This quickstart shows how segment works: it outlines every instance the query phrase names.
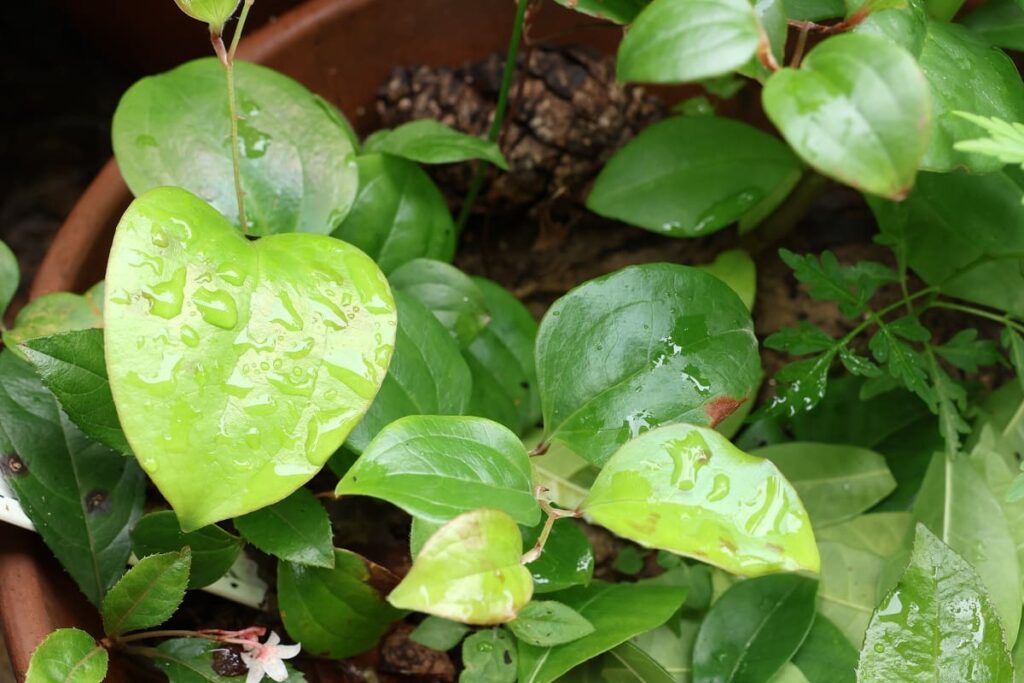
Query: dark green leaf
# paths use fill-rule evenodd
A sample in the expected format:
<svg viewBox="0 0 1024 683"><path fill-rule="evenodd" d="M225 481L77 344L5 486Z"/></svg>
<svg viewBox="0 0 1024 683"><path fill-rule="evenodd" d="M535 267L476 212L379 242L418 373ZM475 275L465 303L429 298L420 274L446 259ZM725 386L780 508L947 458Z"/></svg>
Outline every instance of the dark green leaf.
<svg viewBox="0 0 1024 683"><path fill-rule="evenodd" d="M280 559L296 564L327 568L334 567L333 535L330 520L324 507L308 489L300 488L289 497L273 505L260 509L234 520L238 532L248 541L261 550Z"/></svg>
<svg viewBox="0 0 1024 683"><path fill-rule="evenodd" d="M435 120L421 119L403 125L395 129L379 131L365 141L365 150L369 153L385 153L426 164L440 164L460 162L476 159L487 161L504 170L508 170L508 165L498 146L492 142L457 131Z"/></svg>
<svg viewBox="0 0 1024 683"><path fill-rule="evenodd" d="M462 657L464 669L459 678L460 683L516 683L517 657L514 640L504 629L498 628L477 632L464 641L462 649Z"/></svg>
<svg viewBox="0 0 1024 683"><path fill-rule="evenodd" d="M998 362L1000 358L994 342L987 340L978 340L978 330L970 328L959 330L954 337L944 344L935 348L936 353L954 366L970 373L978 372L978 366L992 365Z"/></svg>
<svg viewBox="0 0 1024 683"><path fill-rule="evenodd" d="M537 341L537 364L547 441L560 442L593 464L602 465L618 447L650 428L677 422L716 426L752 396L760 382L760 364L749 312L735 293L719 279L700 270L671 264L653 264L629 267L579 286L556 302L543 319Z"/></svg>
<svg viewBox="0 0 1024 683"><path fill-rule="evenodd" d="M538 647L551 647L577 640L594 632L593 625L573 609L557 601L545 600L533 600L522 609L517 618L509 623L508 627L519 641Z"/></svg>
<svg viewBox="0 0 1024 683"><path fill-rule="evenodd" d="M835 340L819 328L806 321L800 321L796 328L784 328L768 336L764 341L764 347L780 351L784 351L792 355L804 355L813 354L829 350L834 346Z"/></svg>
<svg viewBox="0 0 1024 683"><path fill-rule="evenodd" d="M154 665L166 674L170 683L241 683L242 679L235 677L222 676L216 673L213 667L215 651L224 649L223 644L199 638L175 638L160 643L152 654L151 660ZM306 683L306 678L287 664L289 677L280 683Z"/></svg>
<svg viewBox="0 0 1024 683"><path fill-rule="evenodd" d="M456 342L440 322L417 300L401 292L395 292L395 299L398 309L398 323L394 353L382 386L368 412L352 432L345 445L360 453L381 429L397 419L411 415L459 415L465 411L470 401L472 380L469 368L462 356Z"/></svg>
<svg viewBox="0 0 1024 683"><path fill-rule="evenodd" d="M649 655L631 642L626 642L609 651L605 657L603 676L608 683L674 683L675 679L655 660Z"/></svg>
<svg viewBox="0 0 1024 683"><path fill-rule="evenodd" d="M660 233L678 237L690 237L708 234L735 222L765 199L779 193L784 196L801 177L801 164L789 148L779 140L743 123L719 117L684 117L671 118L648 127L614 155L599 175L587 200L587 207L599 214L617 219Z"/></svg>
<svg viewBox="0 0 1024 683"><path fill-rule="evenodd" d="M134 461L89 440L61 411L54 397L42 384L31 367L7 351L0 355L0 445L5 453L3 470L21 505L45 541L91 602L98 605L106 592L123 574L130 551L129 530L142 512L145 484L143 473Z"/></svg>
<svg viewBox="0 0 1024 683"><path fill-rule="evenodd" d="M550 683L580 664L627 641L632 637L661 625L673 615L685 599L687 587L641 583L612 584L596 581L587 587L576 587L560 592L553 596L577 612L594 626L594 633L569 643L548 648L542 648L523 643L519 643L519 682L524 683Z"/></svg>
<svg viewBox="0 0 1024 683"><path fill-rule="evenodd" d="M675 0L655 0L636 16L619 49L616 73L619 80L664 83L691 82L726 74L746 64L755 54L760 38L758 20L750 4L744 0L701 0L681 3Z"/></svg>
<svg viewBox="0 0 1024 683"><path fill-rule="evenodd" d="M434 616L430 616L421 622L409 636L411 640L434 650L444 652L457 646L471 629L465 624Z"/></svg>
<svg viewBox="0 0 1024 683"><path fill-rule="evenodd" d="M629 24L633 22L637 15L652 0L556 0L560 4L585 14L610 20L620 24Z"/></svg>
<svg viewBox="0 0 1024 683"><path fill-rule="evenodd" d="M562 519L555 522L539 558L526 565L533 577L535 593L549 593L577 585L585 585L590 582L594 569L594 556L590 543L583 531L572 520ZM542 524L523 530L524 552L534 547L542 529Z"/></svg>
<svg viewBox="0 0 1024 683"><path fill-rule="evenodd" d="M779 574L749 579L735 584L712 606L700 628L694 648L693 660L695 681L731 683L768 681L797 651L810 630L815 614L816 580L795 574Z"/></svg>
<svg viewBox="0 0 1024 683"><path fill-rule="evenodd" d="M811 410L825 397L828 383L828 373L837 352L837 346L814 357L789 363L776 374L776 381L780 383L769 403L754 415L758 418L778 416L794 417L803 412Z"/></svg>
<svg viewBox="0 0 1024 683"><path fill-rule="evenodd" d="M800 648L791 661L801 672L809 683L856 683L856 670L858 662L858 651L835 625L823 615L817 613L812 626Z"/></svg>
<svg viewBox="0 0 1024 683"><path fill-rule="evenodd" d="M1018 381L1024 389L1024 339L1018 331L1008 325L1004 329L1001 336L1002 344L1007 350L1011 364L1017 376Z"/></svg>
<svg viewBox="0 0 1024 683"><path fill-rule="evenodd" d="M792 20L817 22L828 19L842 18L846 11L844 0L785 0L784 4L787 17Z"/></svg>
<svg viewBox="0 0 1024 683"><path fill-rule="evenodd" d="M852 318L862 314L871 298L880 286L899 280L897 274L882 264L869 261L860 261L851 266L841 266L833 252L825 251L817 257L811 254L800 256L786 249L780 249L780 257L794 272L796 279L807 286L809 294L815 299L837 301L844 316Z"/></svg>
<svg viewBox="0 0 1024 683"><path fill-rule="evenodd" d="M116 637L128 632L155 627L165 622L173 616L184 598L189 579L191 556L189 548L185 548L179 552L152 555L144 558L127 572L110 590L104 598L101 609L105 633L109 636Z"/></svg>
<svg viewBox="0 0 1024 683"><path fill-rule="evenodd" d="M174 512L167 510L147 514L140 519L131 532L132 551L139 557L181 550L187 546L191 552L191 561L188 584L190 588L199 588L209 585L226 574L239 555L243 543L240 538L215 525L208 526L189 533L182 533Z"/></svg>
<svg viewBox="0 0 1024 683"><path fill-rule="evenodd" d="M73 628L62 628L51 633L33 652L25 678L25 683L102 683L106 678L109 656L107 650L101 646L86 632Z"/></svg>
<svg viewBox="0 0 1024 683"><path fill-rule="evenodd" d="M290 638L302 643L304 650L316 656L343 658L358 654L373 647L394 621L402 616L402 612L391 607L384 598L397 583L397 579L387 570L349 551L335 550L334 569L317 568L281 561L278 565L278 595L281 617Z"/></svg>
<svg viewBox="0 0 1024 683"><path fill-rule="evenodd" d="M65 292L56 292L44 295L32 301L19 311L12 327L3 331L3 342L6 347L21 356L20 345L29 340L75 330L83 330L103 326L102 316L104 284L101 282L82 295Z"/></svg>
<svg viewBox="0 0 1024 683"><path fill-rule="evenodd" d="M18 289L20 282L20 269L17 258L5 242L0 241L0 317L5 313Z"/></svg>
<svg viewBox="0 0 1024 683"><path fill-rule="evenodd" d="M922 525L918 525L911 561L895 589L884 598L873 616L865 638L857 673L860 681L920 680L953 681L1008 681L1013 679L1012 666L993 603L971 565L942 542Z"/></svg>
<svg viewBox="0 0 1024 683"><path fill-rule="evenodd" d="M869 347L874 357L900 385L916 394L930 406L935 405L936 396L934 389L928 380L929 365L926 356L895 336L895 331L883 325L870 339Z"/></svg>
<svg viewBox="0 0 1024 683"><path fill-rule="evenodd" d="M619 573L634 576L640 573L645 565L644 556L635 546L624 546L619 550L612 567Z"/></svg>
<svg viewBox="0 0 1024 683"><path fill-rule="evenodd" d="M939 419L939 428L945 442L947 456L954 457L960 452L961 435L971 431L963 415L967 408L967 391L961 384L949 376L936 358L933 351L928 356L931 380L934 388L935 402L934 408L937 412Z"/></svg>
<svg viewBox="0 0 1024 683"><path fill-rule="evenodd" d="M284 232L331 233L347 214L355 199L358 182L353 146L347 135L304 86L273 70L245 62L235 62L235 72L238 103L242 182L250 234L259 235ZM136 196L160 186L178 186L196 193L236 225L239 221L229 133L230 122L224 69L216 57L192 61L165 73L140 80L125 93L114 115L112 127L114 153L125 181Z"/></svg>
<svg viewBox="0 0 1024 683"><path fill-rule="evenodd" d="M99 329L87 329L29 340L22 347L22 352L34 364L44 383L55 395L70 419L89 436L117 451L130 455L131 451L120 424L109 385L104 357L103 331Z"/></svg>
<svg viewBox="0 0 1024 683"><path fill-rule="evenodd" d="M766 113L801 157L820 172L867 193L896 198L905 196L913 185L918 166L928 147L931 125L928 84L922 71L906 51L884 39L873 36L845 34L824 40L807 55L799 69L783 68L768 79L763 92L763 102Z"/></svg>
<svg viewBox="0 0 1024 683"><path fill-rule="evenodd" d="M392 272L389 279L392 286L414 298L430 310L464 348L472 342L488 324L490 317L483 294L471 278L452 265L427 259L415 259L404 264Z"/></svg>
<svg viewBox="0 0 1024 683"><path fill-rule="evenodd" d="M966 15L959 21L990 43L1003 49L1024 50L1024 8L1015 0L989 0Z"/></svg>
<svg viewBox="0 0 1024 683"><path fill-rule="evenodd" d="M446 201L430 177L412 161L388 155L371 154L356 158L359 175L359 188L351 211L331 235L358 247L374 259L386 274L403 264L418 257L450 261L455 250L455 227Z"/></svg>

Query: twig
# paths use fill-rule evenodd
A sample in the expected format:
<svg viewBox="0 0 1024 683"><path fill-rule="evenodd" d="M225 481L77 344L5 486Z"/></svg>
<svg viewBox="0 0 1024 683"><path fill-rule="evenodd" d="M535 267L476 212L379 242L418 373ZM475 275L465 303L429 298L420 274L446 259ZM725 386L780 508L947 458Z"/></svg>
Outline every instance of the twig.
<svg viewBox="0 0 1024 683"><path fill-rule="evenodd" d="M547 516L544 526L539 537L533 548L524 554L521 559L521 564L525 565L535 561L541 556L544 547L550 535L554 523L560 518L578 518L582 514L578 511L561 510L554 508L546 498L547 488L538 485L535 490L535 496L538 503Z"/></svg>

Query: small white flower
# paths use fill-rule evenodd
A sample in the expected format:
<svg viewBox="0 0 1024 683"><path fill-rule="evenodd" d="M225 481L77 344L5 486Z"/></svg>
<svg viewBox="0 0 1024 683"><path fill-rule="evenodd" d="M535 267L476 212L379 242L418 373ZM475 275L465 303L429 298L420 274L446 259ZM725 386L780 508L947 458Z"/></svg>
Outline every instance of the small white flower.
<svg viewBox="0 0 1024 683"><path fill-rule="evenodd" d="M283 660L292 658L298 655L301 649L301 644L287 645L280 645L280 638L273 630L265 643L261 644L257 642L247 646L247 651L241 653L242 660L249 669L246 683L259 683L266 676L279 683L286 680L289 675Z"/></svg>

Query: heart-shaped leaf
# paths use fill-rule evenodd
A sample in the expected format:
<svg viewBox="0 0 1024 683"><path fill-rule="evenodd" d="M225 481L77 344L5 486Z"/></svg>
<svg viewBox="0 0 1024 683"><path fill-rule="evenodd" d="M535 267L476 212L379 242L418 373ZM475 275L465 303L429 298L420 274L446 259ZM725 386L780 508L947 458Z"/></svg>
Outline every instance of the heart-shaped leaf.
<svg viewBox="0 0 1024 683"><path fill-rule="evenodd" d="M291 495L278 503L255 511L234 520L236 528L247 540L262 551L292 563L319 567L332 568L334 564L333 532L327 512L313 493L301 487Z"/></svg>
<svg viewBox="0 0 1024 683"><path fill-rule="evenodd" d="M188 576L188 585L191 589L204 587L218 580L228 572L238 557L243 545L243 540L215 525L208 526L190 533L182 533L174 512L167 510L147 514L140 519L131 532L132 551L139 557L180 550L186 547L190 548L191 560Z"/></svg>
<svg viewBox="0 0 1024 683"><path fill-rule="evenodd" d="M221 33L225 24L234 13L240 4L242 0L175 0L176 4L184 13L193 18L208 23L214 32Z"/></svg>
<svg viewBox="0 0 1024 683"><path fill-rule="evenodd" d="M744 65L754 56L761 38L758 20L750 3L745 0L654 0L635 18L618 51L617 76L619 80L664 83L691 82L726 74Z"/></svg>
<svg viewBox="0 0 1024 683"><path fill-rule="evenodd" d="M531 598L533 589L532 578L528 570L520 564L522 553L522 537L514 520L502 511L488 509L480 509L460 515L443 526L425 543L408 574L388 597L389 602L397 608L419 611L468 624L487 625L511 621Z"/></svg>
<svg viewBox="0 0 1024 683"><path fill-rule="evenodd" d="M687 425L671 425L649 432L626 444L604 466L581 509L591 519L619 535L649 547L657 548L696 558L736 574L756 575L783 570L819 571L819 559L810 521L795 490L770 461L744 454L714 430Z"/></svg>
<svg viewBox="0 0 1024 683"><path fill-rule="evenodd" d="M387 570L354 553L340 549L335 551L334 569L318 568L279 561L277 586L281 616L288 634L303 645L303 649L313 655L340 659L358 654L372 648L402 613L388 605L384 598L398 580Z"/></svg>
<svg viewBox="0 0 1024 683"><path fill-rule="evenodd" d="M431 164L453 163L477 159L485 160L504 170L508 170L508 165L498 145L490 141L460 132L432 119L421 119L402 125L395 129L378 131L365 141L366 153L385 153L422 163Z"/></svg>
<svg viewBox="0 0 1024 683"><path fill-rule="evenodd" d="M618 447L645 431L666 423L681 422L714 426L726 418L753 394L760 382L760 361L749 312L735 293L719 279L701 270L672 264L653 264L629 267L581 285L557 301L543 319L537 341L536 358L547 440L560 442L593 464L602 465Z"/></svg>
<svg viewBox="0 0 1024 683"><path fill-rule="evenodd" d="M736 221L761 202L780 193L783 197L800 178L802 171L800 161L787 146L778 139L740 122L718 117L678 116L655 124L645 129L616 153L600 173L587 200L587 207L599 214L624 221L652 231L678 237L692 237L717 231Z"/></svg>
<svg viewBox="0 0 1024 683"><path fill-rule="evenodd" d="M188 583L191 558L190 550L186 548L181 551L148 556L144 558L126 573L105 597L102 606L104 630L108 636L115 637L131 631L155 627L170 619L183 600Z"/></svg>
<svg viewBox="0 0 1024 683"><path fill-rule="evenodd" d="M106 679L109 657L107 650L101 646L86 632L73 628L64 628L52 632L33 652L24 683L101 683Z"/></svg>
<svg viewBox="0 0 1024 683"><path fill-rule="evenodd" d="M344 218L355 200L358 178L352 142L334 117L306 88L272 69L237 61L235 67L239 116L241 171L249 233L257 235L285 232L331 233ZM189 62L166 73L140 80L125 93L114 116L112 127L114 153L124 179L136 197L160 186L176 186L193 191L237 225L238 215L229 132L230 125L224 68L214 57Z"/></svg>
<svg viewBox="0 0 1024 683"><path fill-rule="evenodd" d="M895 589L884 598L872 617L861 652L857 675L858 681L921 680L952 681L1008 681L1013 679L1013 669L993 602L989 597L973 567L919 523L910 563Z"/></svg>
<svg viewBox="0 0 1024 683"><path fill-rule="evenodd" d="M470 344L488 324L490 318L482 292L469 276L450 264L428 259L416 259L397 268L388 278L392 286L416 299L434 314L464 348Z"/></svg>
<svg viewBox="0 0 1024 683"><path fill-rule="evenodd" d="M631 24L637 15L652 0L555 0L560 4L576 11L589 15L610 20L620 24Z"/></svg>
<svg viewBox="0 0 1024 683"><path fill-rule="evenodd" d="M364 450L381 429L396 420L409 415L459 415L465 412L471 397L471 374L455 340L433 314L415 299L397 290L394 294L398 310L398 322L394 354L382 386L369 410L350 435L345 446L356 452Z"/></svg>
<svg viewBox="0 0 1024 683"><path fill-rule="evenodd" d="M374 259L385 273L389 273L399 266L416 258L424 258L451 261L455 248L455 228L450 211L443 195L428 175L413 162L386 154L370 154L356 159L359 175L359 190L351 210L333 235L358 247Z"/></svg>
<svg viewBox="0 0 1024 683"><path fill-rule="evenodd" d="M31 339L48 336L64 332L103 327L102 313L105 284L101 282L82 295L65 292L54 292L35 299L19 311L13 326L3 331L3 341L5 346L17 355L22 355L20 345Z"/></svg>
<svg viewBox="0 0 1024 683"><path fill-rule="evenodd" d="M108 293L105 310L107 370L122 426L139 461L177 513L184 532L266 506L287 496L320 470L369 407L386 373L395 333L395 308L383 274L364 253L329 236L284 234L249 242L212 207L183 189L163 188L149 192L131 205L118 226L108 266Z"/></svg>
<svg viewBox="0 0 1024 683"><path fill-rule="evenodd" d="M27 340L22 347L23 354L34 364L44 383L56 396L70 419L89 436L122 453L130 454L131 450L120 424L111 393L105 365L103 331L94 328Z"/></svg>
<svg viewBox="0 0 1024 683"><path fill-rule="evenodd" d="M509 628L520 641L539 647L549 647L571 642L595 632L593 625L572 608L559 602L550 600L533 600L523 608L517 618L509 623Z"/></svg>
<svg viewBox="0 0 1024 683"><path fill-rule="evenodd" d="M799 70L786 67L769 77L762 94L765 112L797 153L808 163L823 173L867 193L899 199L907 195L913 186L918 167L927 149L931 131L930 92L926 78L911 55L899 46L876 36L845 34L823 41L806 56Z"/></svg>
<svg viewBox="0 0 1024 683"><path fill-rule="evenodd" d="M507 428L483 418L448 416L410 416L390 424L370 444L337 486L336 495L366 495L386 500L402 508L412 515L433 522L444 522L461 514L486 506L505 512L518 523L532 526L540 520L540 509L533 495L529 456L521 441Z"/></svg>
<svg viewBox="0 0 1024 683"><path fill-rule="evenodd" d="M695 643L693 658L694 679L698 681L719 681L723 683L769 681L797 651L810 629L815 616L815 595L818 581L795 574L777 574L754 578L736 583L711 607L701 626Z"/></svg>

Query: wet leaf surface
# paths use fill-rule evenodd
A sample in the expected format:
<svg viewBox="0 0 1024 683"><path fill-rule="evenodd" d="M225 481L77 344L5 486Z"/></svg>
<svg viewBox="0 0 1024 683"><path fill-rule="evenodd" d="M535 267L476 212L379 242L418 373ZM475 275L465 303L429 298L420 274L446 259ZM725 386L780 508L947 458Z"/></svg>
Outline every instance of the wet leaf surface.
<svg viewBox="0 0 1024 683"><path fill-rule="evenodd" d="M226 574L238 557L243 545L242 539L213 524L190 533L182 533L174 512L167 510L147 514L141 518L131 531L132 551L139 557L180 550L188 546L191 554L188 582L189 588L199 588L209 585Z"/></svg>
<svg viewBox="0 0 1024 683"><path fill-rule="evenodd" d="M234 524L239 533L249 542L264 552L289 562L318 567L332 568L334 564L333 532L327 512L312 492L304 488L300 488L282 501L235 519Z"/></svg>

